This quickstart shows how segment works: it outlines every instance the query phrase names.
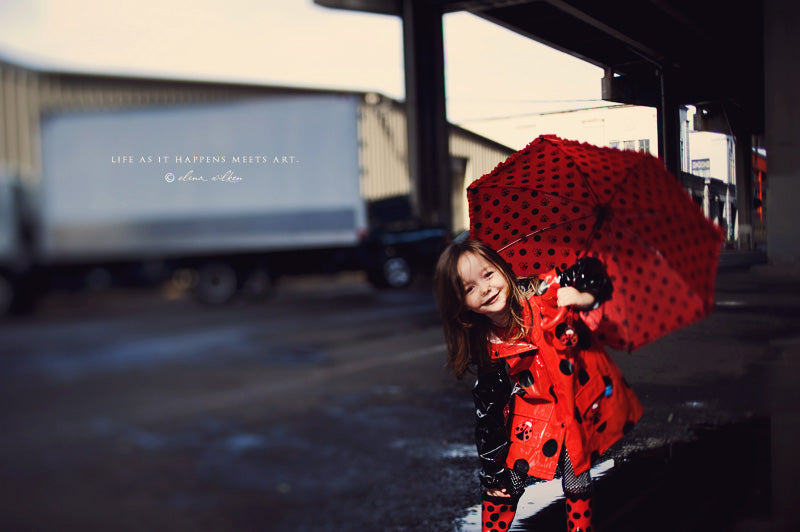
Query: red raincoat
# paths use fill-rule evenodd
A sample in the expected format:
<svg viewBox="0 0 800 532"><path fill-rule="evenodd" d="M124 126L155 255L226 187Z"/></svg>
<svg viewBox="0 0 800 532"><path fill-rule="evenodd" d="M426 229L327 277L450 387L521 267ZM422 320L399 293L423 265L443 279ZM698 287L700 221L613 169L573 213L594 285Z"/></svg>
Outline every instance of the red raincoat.
<svg viewBox="0 0 800 532"><path fill-rule="evenodd" d="M583 339L587 347L557 348L564 346L554 339L554 333L539 326L543 316L552 315L556 310L554 296L559 284L552 278L545 295L533 295L523 307L525 322L533 325L527 337L515 343L505 343L494 337L489 345L491 359L506 362L510 379L518 385L511 399L506 418L509 443L504 465L520 473L548 480L554 477L562 447L566 446L575 474L580 474L590 468L593 460L605 451L638 421L643 412L640 402L609 355L591 338ZM583 335L591 337L588 327L583 327ZM588 319L592 313L581 313Z"/></svg>

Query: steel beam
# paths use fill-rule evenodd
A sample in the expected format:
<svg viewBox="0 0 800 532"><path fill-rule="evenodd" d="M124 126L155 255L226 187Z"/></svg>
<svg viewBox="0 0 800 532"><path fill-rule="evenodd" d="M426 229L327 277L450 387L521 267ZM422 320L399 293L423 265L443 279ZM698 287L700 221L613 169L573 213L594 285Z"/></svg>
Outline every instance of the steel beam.
<svg viewBox="0 0 800 532"><path fill-rule="evenodd" d="M403 0L403 27L409 172L412 185L412 204L418 217L425 223L441 225L448 229L452 228L452 208L449 193L451 189L451 176L449 156L449 135L446 112L442 10L423 0Z"/></svg>

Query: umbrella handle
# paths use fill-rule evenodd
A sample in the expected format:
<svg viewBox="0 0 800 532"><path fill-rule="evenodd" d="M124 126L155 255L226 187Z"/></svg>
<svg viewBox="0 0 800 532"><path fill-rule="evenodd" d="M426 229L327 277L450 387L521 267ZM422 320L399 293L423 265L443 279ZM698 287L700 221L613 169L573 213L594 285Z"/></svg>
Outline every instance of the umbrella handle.
<svg viewBox="0 0 800 532"><path fill-rule="evenodd" d="M552 318L544 317L541 322L541 328L544 330L548 330L553 328L559 323L563 321L566 315L569 310L569 307L565 306L563 307L559 307L556 315Z"/></svg>

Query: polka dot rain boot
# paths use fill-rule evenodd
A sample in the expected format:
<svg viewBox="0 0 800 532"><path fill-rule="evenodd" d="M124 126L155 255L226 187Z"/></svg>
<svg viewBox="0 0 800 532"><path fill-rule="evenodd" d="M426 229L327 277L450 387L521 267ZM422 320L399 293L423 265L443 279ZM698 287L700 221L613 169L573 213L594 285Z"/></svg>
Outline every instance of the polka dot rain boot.
<svg viewBox="0 0 800 532"><path fill-rule="evenodd" d="M566 493L566 503L565 503L567 519L567 532L595 532L592 522L591 493L586 493L580 494Z"/></svg>
<svg viewBox="0 0 800 532"><path fill-rule="evenodd" d="M517 507L517 499L505 497L493 497L484 494L482 500L482 532L506 532L510 527L516 513Z"/></svg>

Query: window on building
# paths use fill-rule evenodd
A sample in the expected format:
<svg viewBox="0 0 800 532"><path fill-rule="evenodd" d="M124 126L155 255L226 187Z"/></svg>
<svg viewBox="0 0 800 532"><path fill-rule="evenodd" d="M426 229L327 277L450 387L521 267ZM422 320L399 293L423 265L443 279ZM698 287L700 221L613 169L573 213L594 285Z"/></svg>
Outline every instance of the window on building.
<svg viewBox="0 0 800 532"><path fill-rule="evenodd" d="M619 149L620 143L619 141L615 140L609 142L609 147L615 149Z"/></svg>
<svg viewBox="0 0 800 532"><path fill-rule="evenodd" d="M648 139L641 139L639 140L638 141L638 150L639 152L650 153L650 140Z"/></svg>
<svg viewBox="0 0 800 532"><path fill-rule="evenodd" d="M635 150L635 141L633 140L627 140L623 142L623 148L626 150Z"/></svg>
<svg viewBox="0 0 800 532"><path fill-rule="evenodd" d="M710 159L706 158L707 159L697 159L691 161L691 173L699 177L711 177L710 168Z"/></svg>

